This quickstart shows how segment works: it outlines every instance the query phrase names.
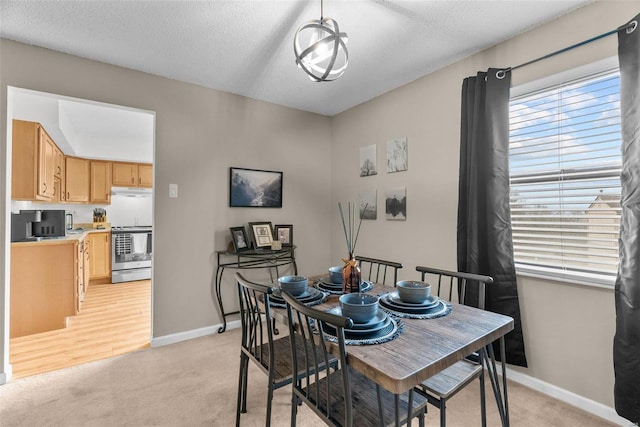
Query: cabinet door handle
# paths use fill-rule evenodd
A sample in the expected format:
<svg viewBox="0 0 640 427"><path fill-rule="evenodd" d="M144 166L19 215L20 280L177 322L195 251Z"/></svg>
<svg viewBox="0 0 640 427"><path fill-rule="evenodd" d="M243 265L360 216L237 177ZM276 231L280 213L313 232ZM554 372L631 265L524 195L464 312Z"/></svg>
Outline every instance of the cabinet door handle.
<svg viewBox="0 0 640 427"><path fill-rule="evenodd" d="M47 187L46 183L43 183L44 190L43 191L45 194L47 191Z"/></svg>
<svg viewBox="0 0 640 427"><path fill-rule="evenodd" d="M58 172L58 174L61 174L61 167L59 166L57 166Z"/></svg>
<svg viewBox="0 0 640 427"><path fill-rule="evenodd" d="M67 199L71 198L70 197L70 193L68 191L67 193Z"/></svg>
<svg viewBox="0 0 640 427"><path fill-rule="evenodd" d="M56 194L56 188L54 185L53 193L54 197Z"/></svg>

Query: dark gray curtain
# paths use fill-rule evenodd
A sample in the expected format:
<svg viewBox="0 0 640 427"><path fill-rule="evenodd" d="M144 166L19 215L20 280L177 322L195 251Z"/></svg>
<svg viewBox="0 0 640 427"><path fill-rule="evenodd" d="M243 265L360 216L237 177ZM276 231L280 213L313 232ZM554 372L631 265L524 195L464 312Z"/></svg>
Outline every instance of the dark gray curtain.
<svg viewBox="0 0 640 427"><path fill-rule="evenodd" d="M486 309L510 316L514 319L514 330L506 336L506 362L514 365L527 366L522 331L515 272L509 202L509 176L508 157L509 135L509 105L511 74L494 68L463 80L462 102L457 248L458 271L488 275L494 278L494 283L487 287ZM475 293L470 290L469 299Z"/></svg>
<svg viewBox="0 0 640 427"><path fill-rule="evenodd" d="M640 184L640 28L637 28L640 14L633 19L636 23L634 27L621 29L618 31L622 127L622 170L621 179L622 191L621 202L620 263L615 288L616 330L613 349L614 357L615 385L614 389L615 407L619 415L637 424L640 420Z"/></svg>

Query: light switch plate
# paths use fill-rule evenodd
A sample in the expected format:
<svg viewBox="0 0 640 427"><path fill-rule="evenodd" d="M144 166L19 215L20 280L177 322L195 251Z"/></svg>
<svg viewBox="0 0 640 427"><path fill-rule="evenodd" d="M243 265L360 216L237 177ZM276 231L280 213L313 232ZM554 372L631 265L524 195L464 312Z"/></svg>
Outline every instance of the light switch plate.
<svg viewBox="0 0 640 427"><path fill-rule="evenodd" d="M169 187L169 198L177 198L178 196L178 185L176 184L170 184Z"/></svg>

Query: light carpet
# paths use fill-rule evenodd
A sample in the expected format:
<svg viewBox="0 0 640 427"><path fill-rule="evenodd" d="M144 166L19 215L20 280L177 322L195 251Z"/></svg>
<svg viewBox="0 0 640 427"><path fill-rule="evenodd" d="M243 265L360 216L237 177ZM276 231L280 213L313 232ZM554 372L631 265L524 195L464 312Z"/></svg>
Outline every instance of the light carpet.
<svg viewBox="0 0 640 427"><path fill-rule="evenodd" d="M239 329L157 348L146 349L126 355L13 381L0 387L0 426L234 426L235 419L240 333ZM614 426L604 420L513 382L508 382L511 425L515 427L565 426L595 427ZM449 401L447 413L449 427L463 427L480 425L478 385L473 384ZM263 426L265 422L266 376L251 364L247 413L242 415L241 426ZM290 386L275 391L273 406L272 426L285 426L290 424ZM321 424L317 416L303 405L299 410L298 423L300 427L316 426ZM487 394L488 426L499 426L497 410L489 388ZM430 406L426 425L439 426L438 410Z"/></svg>

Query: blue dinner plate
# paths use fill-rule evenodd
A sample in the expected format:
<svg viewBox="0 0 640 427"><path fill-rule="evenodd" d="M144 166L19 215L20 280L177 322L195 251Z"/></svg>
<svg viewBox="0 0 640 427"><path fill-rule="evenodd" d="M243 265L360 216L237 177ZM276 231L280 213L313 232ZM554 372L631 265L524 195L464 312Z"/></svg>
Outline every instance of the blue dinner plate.
<svg viewBox="0 0 640 427"><path fill-rule="evenodd" d="M387 293L381 297L379 302L382 307L399 312L407 313L412 314L431 314L436 313L444 309L446 306L443 300L438 299L435 305L428 307L409 307L395 304L389 297Z"/></svg>
<svg viewBox="0 0 640 427"><path fill-rule="evenodd" d="M345 329L345 331L362 331L371 332L376 331L382 328L388 324L388 314L382 310L378 310L376 316L368 322L362 323L354 323L353 328L349 329ZM327 311L330 313L343 316L342 315L341 307L337 306Z"/></svg>
<svg viewBox="0 0 640 427"><path fill-rule="evenodd" d="M420 308L425 309L435 307L438 303L439 300L437 296L429 296L424 302L420 303L414 303L402 301L397 291L392 291L387 294L389 299L394 305L412 308Z"/></svg>

